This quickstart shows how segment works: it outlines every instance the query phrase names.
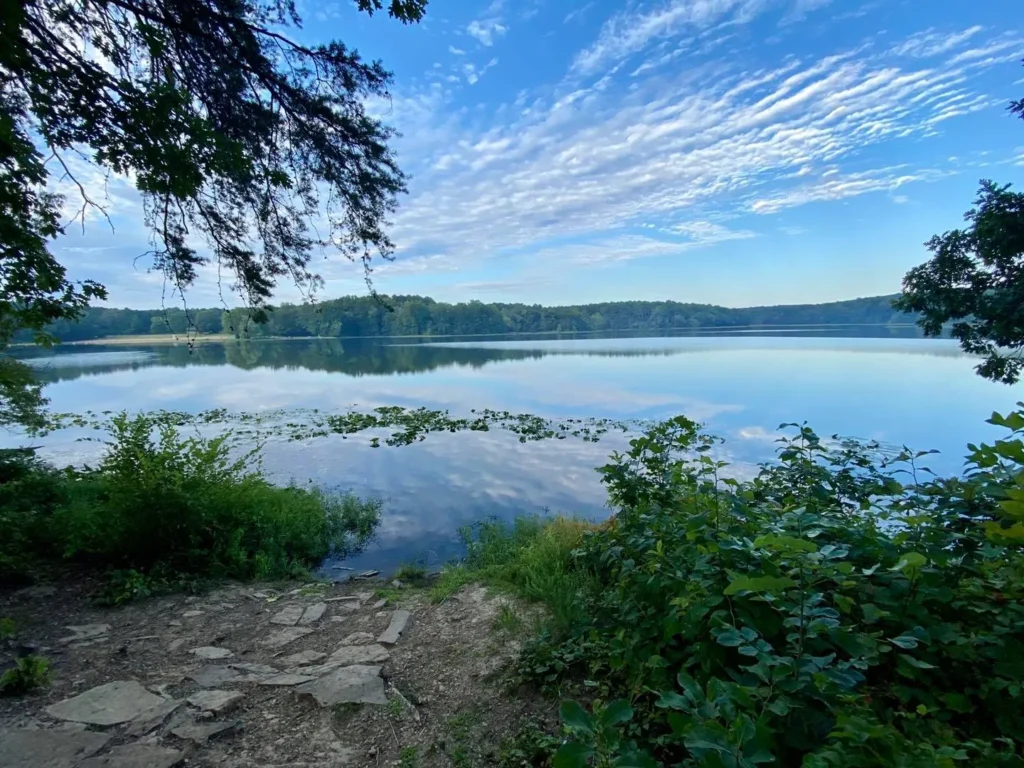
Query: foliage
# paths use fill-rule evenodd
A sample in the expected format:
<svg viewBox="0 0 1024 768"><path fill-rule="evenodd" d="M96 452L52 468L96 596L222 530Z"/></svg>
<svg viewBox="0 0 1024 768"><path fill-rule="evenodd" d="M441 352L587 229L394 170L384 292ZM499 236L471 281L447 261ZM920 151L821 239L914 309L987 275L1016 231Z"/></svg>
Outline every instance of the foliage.
<svg viewBox="0 0 1024 768"><path fill-rule="evenodd" d="M77 321L56 321L49 330L64 341L104 338L109 336L171 333L186 335L190 329L209 334L224 332L248 338L271 337L379 337L623 331L662 331L674 329L776 325L910 324L915 317L897 312L892 307L893 295L822 304L737 308L679 302L624 301L571 306L556 306L471 302L449 304L426 297L398 295L394 296L351 296L309 304L283 304L270 310L265 324L248 324L246 309L227 311L221 308L141 310L89 307Z"/></svg>
<svg viewBox="0 0 1024 768"><path fill-rule="evenodd" d="M601 470L617 513L609 524L588 530L554 567L575 575L575 609L566 625L540 636L524 649L521 672L545 686L579 685L593 702L592 713L572 703L561 709L569 743L558 752L558 765L790 766L1024 765L1024 419L1023 410L989 420L1011 433L991 445L971 446L963 477L934 478L926 467L927 451L883 457L874 445L818 437L807 425L788 425L796 434L781 440L778 457L749 481L735 480L714 453L718 442L682 416L650 430ZM516 555L501 554L500 562L516 562Z"/></svg>
<svg viewBox="0 0 1024 768"><path fill-rule="evenodd" d="M502 768L527 768L531 766L550 766L551 755L558 749L562 742L560 738L549 733L537 723L526 723L514 736L505 738L501 743L498 758L498 765Z"/></svg>
<svg viewBox="0 0 1024 768"><path fill-rule="evenodd" d="M163 589L187 576L218 578L272 578L302 574L332 553L342 557L363 545L371 536L379 518L380 502L327 494L317 489L273 487L259 474L256 452L232 458L225 436L183 438L174 427L145 416L130 418L123 414L112 418L109 449L97 468L58 472L22 455L0 478L0 498L5 532L12 531L0 545L0 557L24 567L26 560L58 555L115 570L104 599L115 603Z"/></svg>
<svg viewBox="0 0 1024 768"><path fill-rule="evenodd" d="M516 520L511 526L501 521L485 521L460 529L460 535L466 547L466 557L460 564L445 569L431 592L432 600L442 601L466 584L482 580L497 588L507 590L527 599L545 603L550 610L553 626L560 628L572 626L579 619L582 608L577 599L585 575L577 570L570 561L569 555L582 543L584 534L590 527L590 523L562 518L523 517Z"/></svg>
<svg viewBox="0 0 1024 768"><path fill-rule="evenodd" d="M14 659L14 666L4 671L0 677L0 695L20 695L47 685L51 679L50 662L45 658L34 655L27 655Z"/></svg>
<svg viewBox="0 0 1024 768"><path fill-rule="evenodd" d="M129 178L143 196L145 221L152 234L152 264L181 296L210 258L194 246L199 237L217 265L235 275L234 287L258 320L279 279L290 278L303 290L317 288L323 281L310 267L312 255L330 247L363 264L368 279L373 257L391 258L393 246L383 229L406 180L387 144L394 132L366 112L371 99L387 97L391 76L379 62L366 63L339 41L309 47L287 38L287 29L301 25L294 0L94 0L26 0L5 4L0 15L0 229L0 353L18 330L40 343L51 343L50 324L74 321L92 300L106 298L105 289L92 281L72 283L47 246L65 230L62 196L45 191L49 181L67 182L76 189L75 216L84 226L88 210L107 215L87 181L97 171ZM36 416L42 403L37 390L25 389L20 365L4 359L0 368L0 417L13 421ZM390 0L387 13L406 24L423 17L427 0ZM370 14L386 8L382 0L358 0L357 9Z"/></svg>
<svg viewBox="0 0 1024 768"><path fill-rule="evenodd" d="M930 261L909 271L903 282L904 293L893 306L904 311L922 313L918 322L927 336L940 336L946 323L952 323L951 332L965 351L985 357L975 370L986 378L1011 384L1017 381L1024 366L1024 194L1010 191L1010 185L1000 186L990 181L983 181L975 205L965 216L970 225L964 230L953 230L932 238L926 245L934 255Z"/></svg>

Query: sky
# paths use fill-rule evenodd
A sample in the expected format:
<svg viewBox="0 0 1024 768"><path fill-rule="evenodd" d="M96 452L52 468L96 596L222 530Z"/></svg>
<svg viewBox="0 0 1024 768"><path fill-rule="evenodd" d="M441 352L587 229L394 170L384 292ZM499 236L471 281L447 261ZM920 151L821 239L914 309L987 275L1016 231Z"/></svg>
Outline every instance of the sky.
<svg viewBox="0 0 1024 768"><path fill-rule="evenodd" d="M374 285L383 293L428 295L437 299L566 304L621 300L672 300L738 306L831 301L897 292L904 272L929 257L923 242L960 224L983 177L1024 186L1024 123L1006 113L1009 100L1024 97L1024 10L1018 0L432 0L423 23L405 26L380 13L369 19L349 3L299 1L305 27L293 34L303 43L340 39L394 72L391 100L368 106L403 135L393 144L411 181L388 230L397 247L396 260L375 268ZM139 198L126 180L112 179L104 187L114 229L94 217L69 229L53 249L75 278L91 277L108 285L111 306L153 307L177 301L138 256L149 249ZM319 299L366 293L361 268L340 256L316 262L327 283ZM209 268L187 298L192 307L219 305L215 269ZM278 299L300 300L293 287L281 284Z"/></svg>

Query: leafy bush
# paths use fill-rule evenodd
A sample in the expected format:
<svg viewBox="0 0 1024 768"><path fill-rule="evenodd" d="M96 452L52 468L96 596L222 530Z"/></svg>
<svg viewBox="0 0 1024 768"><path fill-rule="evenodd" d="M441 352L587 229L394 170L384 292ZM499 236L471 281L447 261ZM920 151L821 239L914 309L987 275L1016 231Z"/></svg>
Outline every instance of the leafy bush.
<svg viewBox="0 0 1024 768"><path fill-rule="evenodd" d="M883 457L876 446L821 439L805 425L781 442L777 461L746 482L722 476L726 465L711 456L716 441L681 417L652 429L601 470L618 513L611 524L587 533L561 568L589 575L578 581L577 608L567 632L540 637L524 654L522 671L540 682L583 680L595 698L592 716L573 704L562 711L570 741L558 753L554 765L796 766L1024 765L1024 426L1024 412L990 420L1012 432L994 445L972 446L963 478L937 479L922 464L928 452Z"/></svg>
<svg viewBox="0 0 1024 768"><path fill-rule="evenodd" d="M15 659L12 667L0 674L0 695L10 696L21 695L48 684L51 678L50 662L45 658L34 655L27 655Z"/></svg>
<svg viewBox="0 0 1024 768"><path fill-rule="evenodd" d="M371 536L379 518L380 503L308 489L274 487L260 475L256 451L233 459L225 438L181 437L172 425L142 416L129 418L123 414L112 419L110 449L96 468L60 473L24 456L10 474L14 479L0 478L0 499L23 499L2 513L17 535L17 545L0 544L0 553L9 558L55 554L115 569L109 599L114 603L145 594L188 575L215 578L273 578L302 574L333 552L341 556L362 546Z"/></svg>
<svg viewBox="0 0 1024 768"><path fill-rule="evenodd" d="M57 506L66 500L64 474L47 466L36 457L33 449L2 449L0 453L0 585L22 583L30 580L28 574L37 553L42 552L52 555L56 552L50 535L52 516Z"/></svg>

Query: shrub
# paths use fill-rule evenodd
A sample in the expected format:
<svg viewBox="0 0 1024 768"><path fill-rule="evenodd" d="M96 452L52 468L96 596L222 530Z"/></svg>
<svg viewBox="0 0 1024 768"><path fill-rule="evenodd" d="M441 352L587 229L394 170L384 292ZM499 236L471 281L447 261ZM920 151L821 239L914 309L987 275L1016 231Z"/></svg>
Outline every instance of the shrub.
<svg viewBox="0 0 1024 768"><path fill-rule="evenodd" d="M110 448L96 468L58 473L32 460L24 477L0 484L0 494L17 495L27 487L49 490L52 498L40 491L11 515L26 551L38 557L59 551L63 556L116 570L108 599L116 603L194 575L206 578L274 578L303 574L333 552L341 557L366 543L378 522L381 503L294 487L278 488L261 477L256 451L234 459L229 452L226 436L182 438L172 425L143 416L130 418L123 414L112 419Z"/></svg>
<svg viewBox="0 0 1024 768"><path fill-rule="evenodd" d="M618 511L613 524L586 533L577 551L563 555L562 571L590 574L577 582L577 608L565 633L542 637L525 652L521 668L539 682L585 679L594 701L593 715L576 706L562 707L569 741L559 752L554 765L796 766L1024 765L1024 440L1024 413L991 419L1012 432L991 446L972 447L964 477L936 480L922 465L928 452L882 457L877 446L821 439L805 425L781 442L778 458L747 483L721 476L726 465L710 456L715 440L681 417L652 429L601 470Z"/></svg>
<svg viewBox="0 0 1024 768"><path fill-rule="evenodd" d="M34 558L42 551L52 556L56 550L50 536L52 515L55 509L66 499L64 474L47 466L36 457L33 449L0 449L0 585L29 582Z"/></svg>
<svg viewBox="0 0 1024 768"><path fill-rule="evenodd" d="M12 666L0 675L0 695L11 696L23 694L47 685L51 679L50 662L45 658L33 655L27 655L15 659Z"/></svg>

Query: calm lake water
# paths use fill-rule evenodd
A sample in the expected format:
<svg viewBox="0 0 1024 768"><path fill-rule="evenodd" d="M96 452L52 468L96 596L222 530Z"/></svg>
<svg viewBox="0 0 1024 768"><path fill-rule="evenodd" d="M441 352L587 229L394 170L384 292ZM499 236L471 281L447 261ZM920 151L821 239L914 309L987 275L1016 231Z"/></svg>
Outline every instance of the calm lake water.
<svg viewBox="0 0 1024 768"><path fill-rule="evenodd" d="M958 473L967 442L994 439L1001 431L983 423L993 410L1006 412L1024 397L1024 386L1009 387L984 381L972 371L976 361L962 354L953 341L916 339L913 331L845 328L736 332L650 338L539 338L447 340L440 343L406 343L399 340L273 340L201 345L192 353L180 346L71 346L29 355L55 411L172 409L194 412L215 408L240 411L310 408L339 412L388 405L449 409L453 415L467 415L472 408L504 409L541 415L656 419L684 413L728 440L722 453L740 475L753 473L756 463L771 458L780 422L806 421L819 432L940 450L929 465L941 473ZM496 431L485 433L435 434L415 446L370 448L368 436L320 438L301 442L272 441L265 449L265 467L275 480L313 483L386 499L385 516L375 544L347 565L387 569L412 559L433 565L458 554L457 527L482 518L548 511L598 517L608 514L595 468L629 438L611 434L595 445L574 439L520 444L515 436ZM54 462L75 463L95 459L99 445L77 441L81 433L66 431L35 441ZM19 443L18 435L6 435L2 444Z"/></svg>

